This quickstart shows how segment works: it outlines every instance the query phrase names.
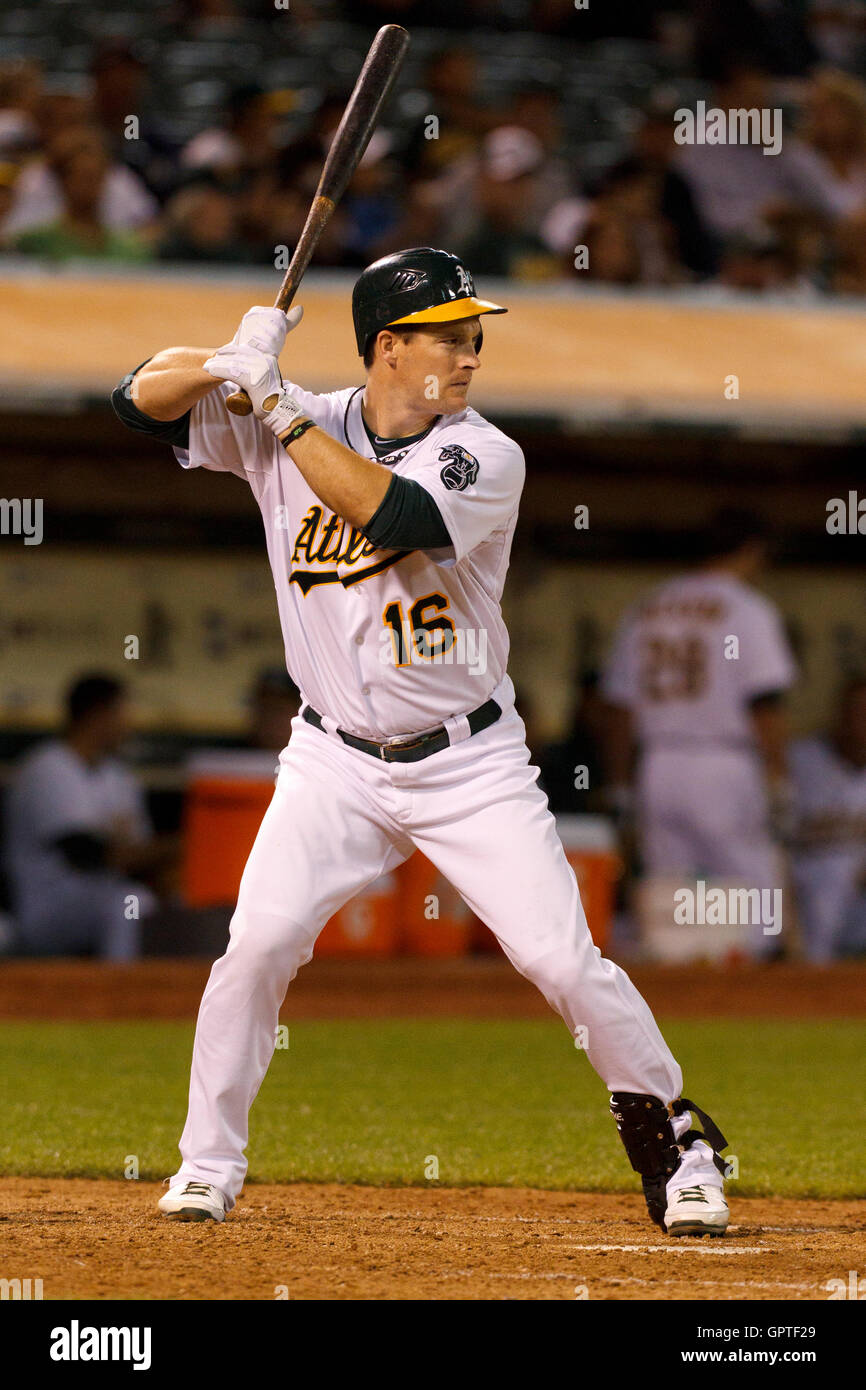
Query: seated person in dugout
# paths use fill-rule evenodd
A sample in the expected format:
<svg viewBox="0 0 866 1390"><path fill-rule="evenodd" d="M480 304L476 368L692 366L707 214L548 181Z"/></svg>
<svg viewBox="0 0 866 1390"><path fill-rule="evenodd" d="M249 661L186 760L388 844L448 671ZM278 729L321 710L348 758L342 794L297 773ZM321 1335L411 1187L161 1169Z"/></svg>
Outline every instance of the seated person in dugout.
<svg viewBox="0 0 866 1390"><path fill-rule="evenodd" d="M794 795L794 834L793 873L797 890L803 950L808 960L821 965L843 955L866 955L866 676L855 676L847 682L839 694L832 728L826 733L796 741L792 746L790 763Z"/></svg>
<svg viewBox="0 0 866 1390"><path fill-rule="evenodd" d="M156 897L145 881L164 868L173 850L165 841L154 837L140 788L117 754L128 732L128 708L124 687L111 677L97 674L78 679L66 697L66 726L62 736L41 742L21 761L9 789L6 808L5 866L9 881L16 950L29 955L93 955L112 960L130 960L139 954L143 919L155 909Z"/></svg>

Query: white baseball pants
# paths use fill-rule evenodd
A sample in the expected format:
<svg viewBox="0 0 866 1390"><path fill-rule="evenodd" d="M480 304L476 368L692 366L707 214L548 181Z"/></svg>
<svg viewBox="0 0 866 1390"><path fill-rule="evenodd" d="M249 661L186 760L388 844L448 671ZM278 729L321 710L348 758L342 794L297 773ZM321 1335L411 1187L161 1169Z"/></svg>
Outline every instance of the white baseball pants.
<svg viewBox="0 0 866 1390"><path fill-rule="evenodd" d="M780 886L780 857L769 833L767 796L763 777L756 757L732 748L662 748L648 749L641 761L638 774L638 804L643 855L648 873L693 875L700 872L741 881L746 887L769 888Z"/></svg>
<svg viewBox="0 0 866 1390"><path fill-rule="evenodd" d="M756 755L735 749L711 746L676 749L666 746L646 751L638 770L638 805L640 837L645 871L648 875L681 876L684 888L700 877L717 878L746 889L781 890L787 898L784 860L769 831L769 812L764 777ZM764 934L762 925L756 923L750 935L749 950L758 959L778 947L778 936Z"/></svg>
<svg viewBox="0 0 866 1390"><path fill-rule="evenodd" d="M653 1094L667 1104L681 1094L682 1074L642 997L619 966L603 958L591 939L575 881L529 758L522 721L512 708L493 726L417 763L383 763L296 718L289 746L281 753L277 785L244 871L226 953L214 965L200 1006L192 1062L188 1116L180 1144L183 1164L171 1182L197 1180L218 1186L233 1206L245 1178L248 1113L273 1055L279 1010L290 981L311 958L318 933L332 914L357 892L419 848L463 896L470 908L493 930L513 966L536 985L572 1031L587 1029L587 1057L609 1090Z"/></svg>

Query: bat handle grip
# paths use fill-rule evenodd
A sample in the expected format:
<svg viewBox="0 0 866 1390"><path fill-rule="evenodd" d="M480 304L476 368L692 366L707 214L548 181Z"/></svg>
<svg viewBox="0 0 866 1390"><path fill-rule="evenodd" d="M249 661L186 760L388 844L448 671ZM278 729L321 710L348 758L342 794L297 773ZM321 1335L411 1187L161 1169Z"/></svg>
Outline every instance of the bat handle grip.
<svg viewBox="0 0 866 1390"><path fill-rule="evenodd" d="M277 297L274 307L286 311L291 307L301 276L312 253L312 244L304 261L300 264L299 253L305 249L299 245L284 283ZM240 389L226 397L225 404L230 413L242 417L250 415L253 408L249 397L244 390ZM294 267L295 274L291 274Z"/></svg>
<svg viewBox="0 0 866 1390"><path fill-rule="evenodd" d="M249 397L244 390L240 389L225 398L225 405L229 412L237 416L247 416L251 413L253 408Z"/></svg>

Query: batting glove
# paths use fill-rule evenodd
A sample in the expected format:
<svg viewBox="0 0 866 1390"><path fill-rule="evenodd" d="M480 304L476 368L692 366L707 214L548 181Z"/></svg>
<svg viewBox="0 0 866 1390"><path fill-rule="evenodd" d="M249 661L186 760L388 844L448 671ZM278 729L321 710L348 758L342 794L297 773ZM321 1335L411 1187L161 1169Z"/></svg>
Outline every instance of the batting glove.
<svg viewBox="0 0 866 1390"><path fill-rule="evenodd" d="M244 316L239 327L232 340L233 345L239 347L252 347L268 355L279 357L284 345L287 334L300 323L304 309L299 305L293 307L287 314L276 308L260 306L254 306Z"/></svg>
<svg viewBox="0 0 866 1390"><path fill-rule="evenodd" d="M204 370L216 378L242 388L250 398L254 413L275 435L281 435L287 431L299 416L304 414L302 407L285 389L276 357L249 347L244 348L230 344L218 349L203 365Z"/></svg>

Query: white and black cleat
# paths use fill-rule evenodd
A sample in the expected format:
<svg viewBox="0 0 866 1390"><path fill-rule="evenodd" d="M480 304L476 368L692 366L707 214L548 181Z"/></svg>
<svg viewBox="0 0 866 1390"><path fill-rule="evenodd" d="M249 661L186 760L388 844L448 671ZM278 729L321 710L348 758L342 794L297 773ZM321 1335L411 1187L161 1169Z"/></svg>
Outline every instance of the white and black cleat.
<svg viewBox="0 0 866 1390"><path fill-rule="evenodd" d="M670 1236L701 1235L721 1236L725 1234L729 1219L729 1210L721 1188L711 1183L679 1188L670 1196L665 1215L665 1230Z"/></svg>
<svg viewBox="0 0 866 1390"><path fill-rule="evenodd" d="M222 1191L215 1186L193 1180L174 1185L158 1202L159 1210L171 1219L189 1222L198 1222L210 1220L223 1223L226 1213L226 1201Z"/></svg>

